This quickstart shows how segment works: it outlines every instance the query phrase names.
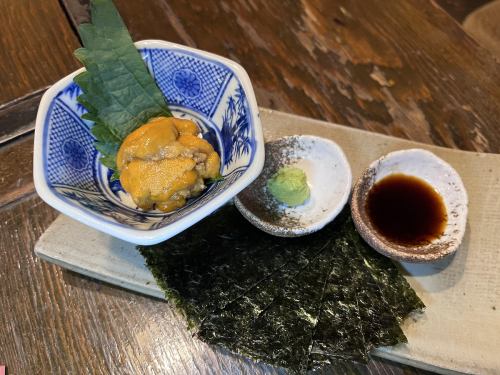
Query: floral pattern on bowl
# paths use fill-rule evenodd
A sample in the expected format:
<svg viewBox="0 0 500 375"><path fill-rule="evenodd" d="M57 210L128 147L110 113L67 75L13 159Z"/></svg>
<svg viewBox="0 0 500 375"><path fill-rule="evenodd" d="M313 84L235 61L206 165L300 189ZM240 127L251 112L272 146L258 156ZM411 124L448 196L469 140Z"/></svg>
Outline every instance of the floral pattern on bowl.
<svg viewBox="0 0 500 375"><path fill-rule="evenodd" d="M189 201L184 207L171 213L145 212L136 207L128 194L122 190L119 181L110 181L111 172L99 162L99 155L94 146L94 138L91 133L92 122L79 118L87 110L75 100L82 91L72 80L82 69L62 79L47 91L42 99L36 121L34 164L35 187L41 198L60 211L88 225L122 239L139 244L157 243L178 233L201 219L225 203L254 180L262 169L264 161L264 145L257 105L250 81L242 67L230 60L205 52L167 42L150 40L136 43L147 66L165 97L174 116L193 120L200 128L203 136L221 156L221 173L223 179L210 184L202 195Z"/></svg>

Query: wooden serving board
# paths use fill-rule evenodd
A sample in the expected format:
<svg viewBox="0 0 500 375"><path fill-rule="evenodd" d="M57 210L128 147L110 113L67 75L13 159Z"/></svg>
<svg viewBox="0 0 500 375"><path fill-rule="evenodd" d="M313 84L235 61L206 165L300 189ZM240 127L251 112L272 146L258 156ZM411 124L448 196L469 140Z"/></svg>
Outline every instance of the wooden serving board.
<svg viewBox="0 0 500 375"><path fill-rule="evenodd" d="M261 109L261 118L267 140L294 134L310 134L332 139L343 148L351 165L354 181L371 162L387 152L409 148L423 148L431 151L451 164L461 175L469 195L469 216L465 238L456 255L441 262L429 264L402 264L410 283L427 306L426 312L416 321L409 319L404 326L404 331L408 338L408 344L375 350L374 354L389 359L442 373L500 374L500 155L474 153L431 146L265 109ZM42 236L35 247L36 254L46 260L80 273L148 295L163 298L163 295L134 245L115 239L61 215Z"/></svg>

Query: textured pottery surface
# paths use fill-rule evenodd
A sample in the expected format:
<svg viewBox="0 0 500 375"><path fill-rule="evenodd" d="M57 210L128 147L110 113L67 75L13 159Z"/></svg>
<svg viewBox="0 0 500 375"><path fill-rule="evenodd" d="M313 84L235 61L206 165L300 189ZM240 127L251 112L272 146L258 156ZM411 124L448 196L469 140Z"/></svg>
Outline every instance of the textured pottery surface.
<svg viewBox="0 0 500 375"><path fill-rule="evenodd" d="M41 198L57 209L97 229L134 243L147 244L159 242L176 234L219 207L245 187L260 173L264 159L262 131L253 89L246 73L241 66L229 60L209 53L162 41L143 41L136 43L146 64L164 95L174 116L193 120L200 128L203 136L221 156L221 170L222 180L212 183L200 197L189 200L185 206L171 213L147 212L138 209L118 181L110 181L112 172L99 162L99 155L94 146L94 138L89 130L93 123L79 118L87 110L76 101L82 90L72 80L81 70L61 79L45 93L41 102L36 123L34 162L35 187Z"/></svg>
<svg viewBox="0 0 500 375"><path fill-rule="evenodd" d="M271 234L284 237L302 236L320 229L335 218L345 205L348 199L351 188L352 178L350 166L342 150L337 144L330 140L313 136L306 135L286 137L266 143L266 161L261 175L247 188L240 193L235 199L235 205L246 218L260 229ZM299 167L306 174L311 196L304 204L294 207L288 207L276 201L266 187L267 181L283 166Z"/></svg>
<svg viewBox="0 0 500 375"><path fill-rule="evenodd" d="M389 257L397 260L413 262L430 262L435 261L453 253L457 250L464 236L467 222L468 202L467 192L459 175L450 165L432 153L422 149L409 149L390 153L373 162L365 171L355 185L351 200L351 206L352 216L357 229L364 239L376 250ZM416 246L410 246L393 243L377 232L369 219L366 207L367 197L372 186L382 179L392 174L403 174L420 178L433 187L443 199L447 216L447 223L442 235L429 243Z"/></svg>
<svg viewBox="0 0 500 375"><path fill-rule="evenodd" d="M443 374L469 373L474 374L500 374L500 357L497 352L500 347L500 258L500 216L500 155L472 153L426 145L297 116L261 109L262 120L266 139L273 140L288 135L308 133L333 140L341 146L349 159L353 175L356 180L372 161L392 151L417 147L428 149L452 165L460 174L469 195L469 217L464 238L459 250L453 255L435 263L401 263L409 282L426 305L425 314L416 322L408 319L402 327L409 343L393 347L378 349L372 354ZM35 248L38 255L44 259L70 269L126 288L157 297L163 295L134 246L92 229L65 216L60 216L40 239Z"/></svg>

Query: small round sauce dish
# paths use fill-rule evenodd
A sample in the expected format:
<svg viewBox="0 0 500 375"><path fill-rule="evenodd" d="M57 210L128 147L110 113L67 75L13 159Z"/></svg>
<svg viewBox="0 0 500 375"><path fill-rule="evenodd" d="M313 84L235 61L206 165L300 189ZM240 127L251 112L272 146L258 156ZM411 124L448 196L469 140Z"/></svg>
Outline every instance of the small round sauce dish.
<svg viewBox="0 0 500 375"><path fill-rule="evenodd" d="M245 218L260 229L270 234L282 237L297 237L312 233L322 228L336 217L344 207L348 200L352 184L351 168L343 151L336 143L328 139L309 135L295 135L281 138L265 144L265 164L261 175L235 198L235 205ZM310 193L309 197L303 204L293 207L278 202L269 191L268 184L269 179L279 170L284 167L298 168L305 173Z"/></svg>
<svg viewBox="0 0 500 375"><path fill-rule="evenodd" d="M355 185L351 199L351 213L357 230L369 245L379 252L395 260L411 262L433 262L454 253L458 248L464 236L466 226L468 207L467 192L459 175L454 168L431 152L421 149L410 149L392 152L373 162L364 172Z"/></svg>

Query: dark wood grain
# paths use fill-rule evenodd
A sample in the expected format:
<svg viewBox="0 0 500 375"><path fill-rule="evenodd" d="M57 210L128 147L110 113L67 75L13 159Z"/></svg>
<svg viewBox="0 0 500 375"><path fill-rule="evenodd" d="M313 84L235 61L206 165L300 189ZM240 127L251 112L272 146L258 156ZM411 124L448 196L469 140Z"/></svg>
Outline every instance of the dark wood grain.
<svg viewBox="0 0 500 375"><path fill-rule="evenodd" d="M31 132L34 128L36 116L40 100L46 88L42 88L42 89L34 91L26 95L0 106L0 145L24 134Z"/></svg>
<svg viewBox="0 0 500 375"><path fill-rule="evenodd" d="M90 7L89 0L59 0L68 18L75 33L77 33L77 29L80 24L90 22Z"/></svg>
<svg viewBox="0 0 500 375"><path fill-rule="evenodd" d="M17 139L0 148L0 208L33 193L34 189L33 176L33 134L30 134Z"/></svg>
<svg viewBox="0 0 500 375"><path fill-rule="evenodd" d="M1 0L0 5L0 56L0 106L15 99L52 84L60 78L76 69L78 65L71 52L79 46L78 41L57 0Z"/></svg>
<svg viewBox="0 0 500 375"><path fill-rule="evenodd" d="M441 8L426 0L390 1L381 6L379 1L318 0L305 2L289 1L249 1L215 2L171 0L150 0L147 7L124 0L115 0L135 40L159 38L189 45L225 56L240 62L250 74L259 105L423 142L469 150L500 152L500 135L496 119L500 118L500 85L500 67L488 52L480 48Z"/></svg>
<svg viewBox="0 0 500 375"><path fill-rule="evenodd" d="M471 150L500 152L500 134L497 123L500 113L499 67L489 54L468 37L454 20L432 2L420 0L382 2L374 0L249 1L155 0L140 1L115 0L135 40L157 37L221 54L239 62L249 71L260 105L420 141ZM31 137L25 136L0 148L0 207L0 269L0 362L8 365L11 374L199 374L278 373L273 369L207 346L190 336L182 320L168 304L85 278L38 260L33 253L34 243L55 217L57 213L34 196L30 177ZM70 22L56 0L6 1L0 2L0 47L11 53L0 55L0 105L52 83L78 66L71 54L78 43ZM365 366L349 364L325 370L324 374L424 374L419 370L377 359ZM87 0L61 0L74 25L86 19ZM10 111L0 112L0 125L22 115L8 106ZM19 27L28 15L33 22ZM39 52L41 44L50 52ZM17 49L19 38L26 41ZM29 60L36 53L38 60Z"/></svg>
<svg viewBox="0 0 500 375"><path fill-rule="evenodd" d="M460 23L462 23L467 16L472 12L483 5L492 1L493 0L436 0L436 3L443 8L443 9Z"/></svg>

